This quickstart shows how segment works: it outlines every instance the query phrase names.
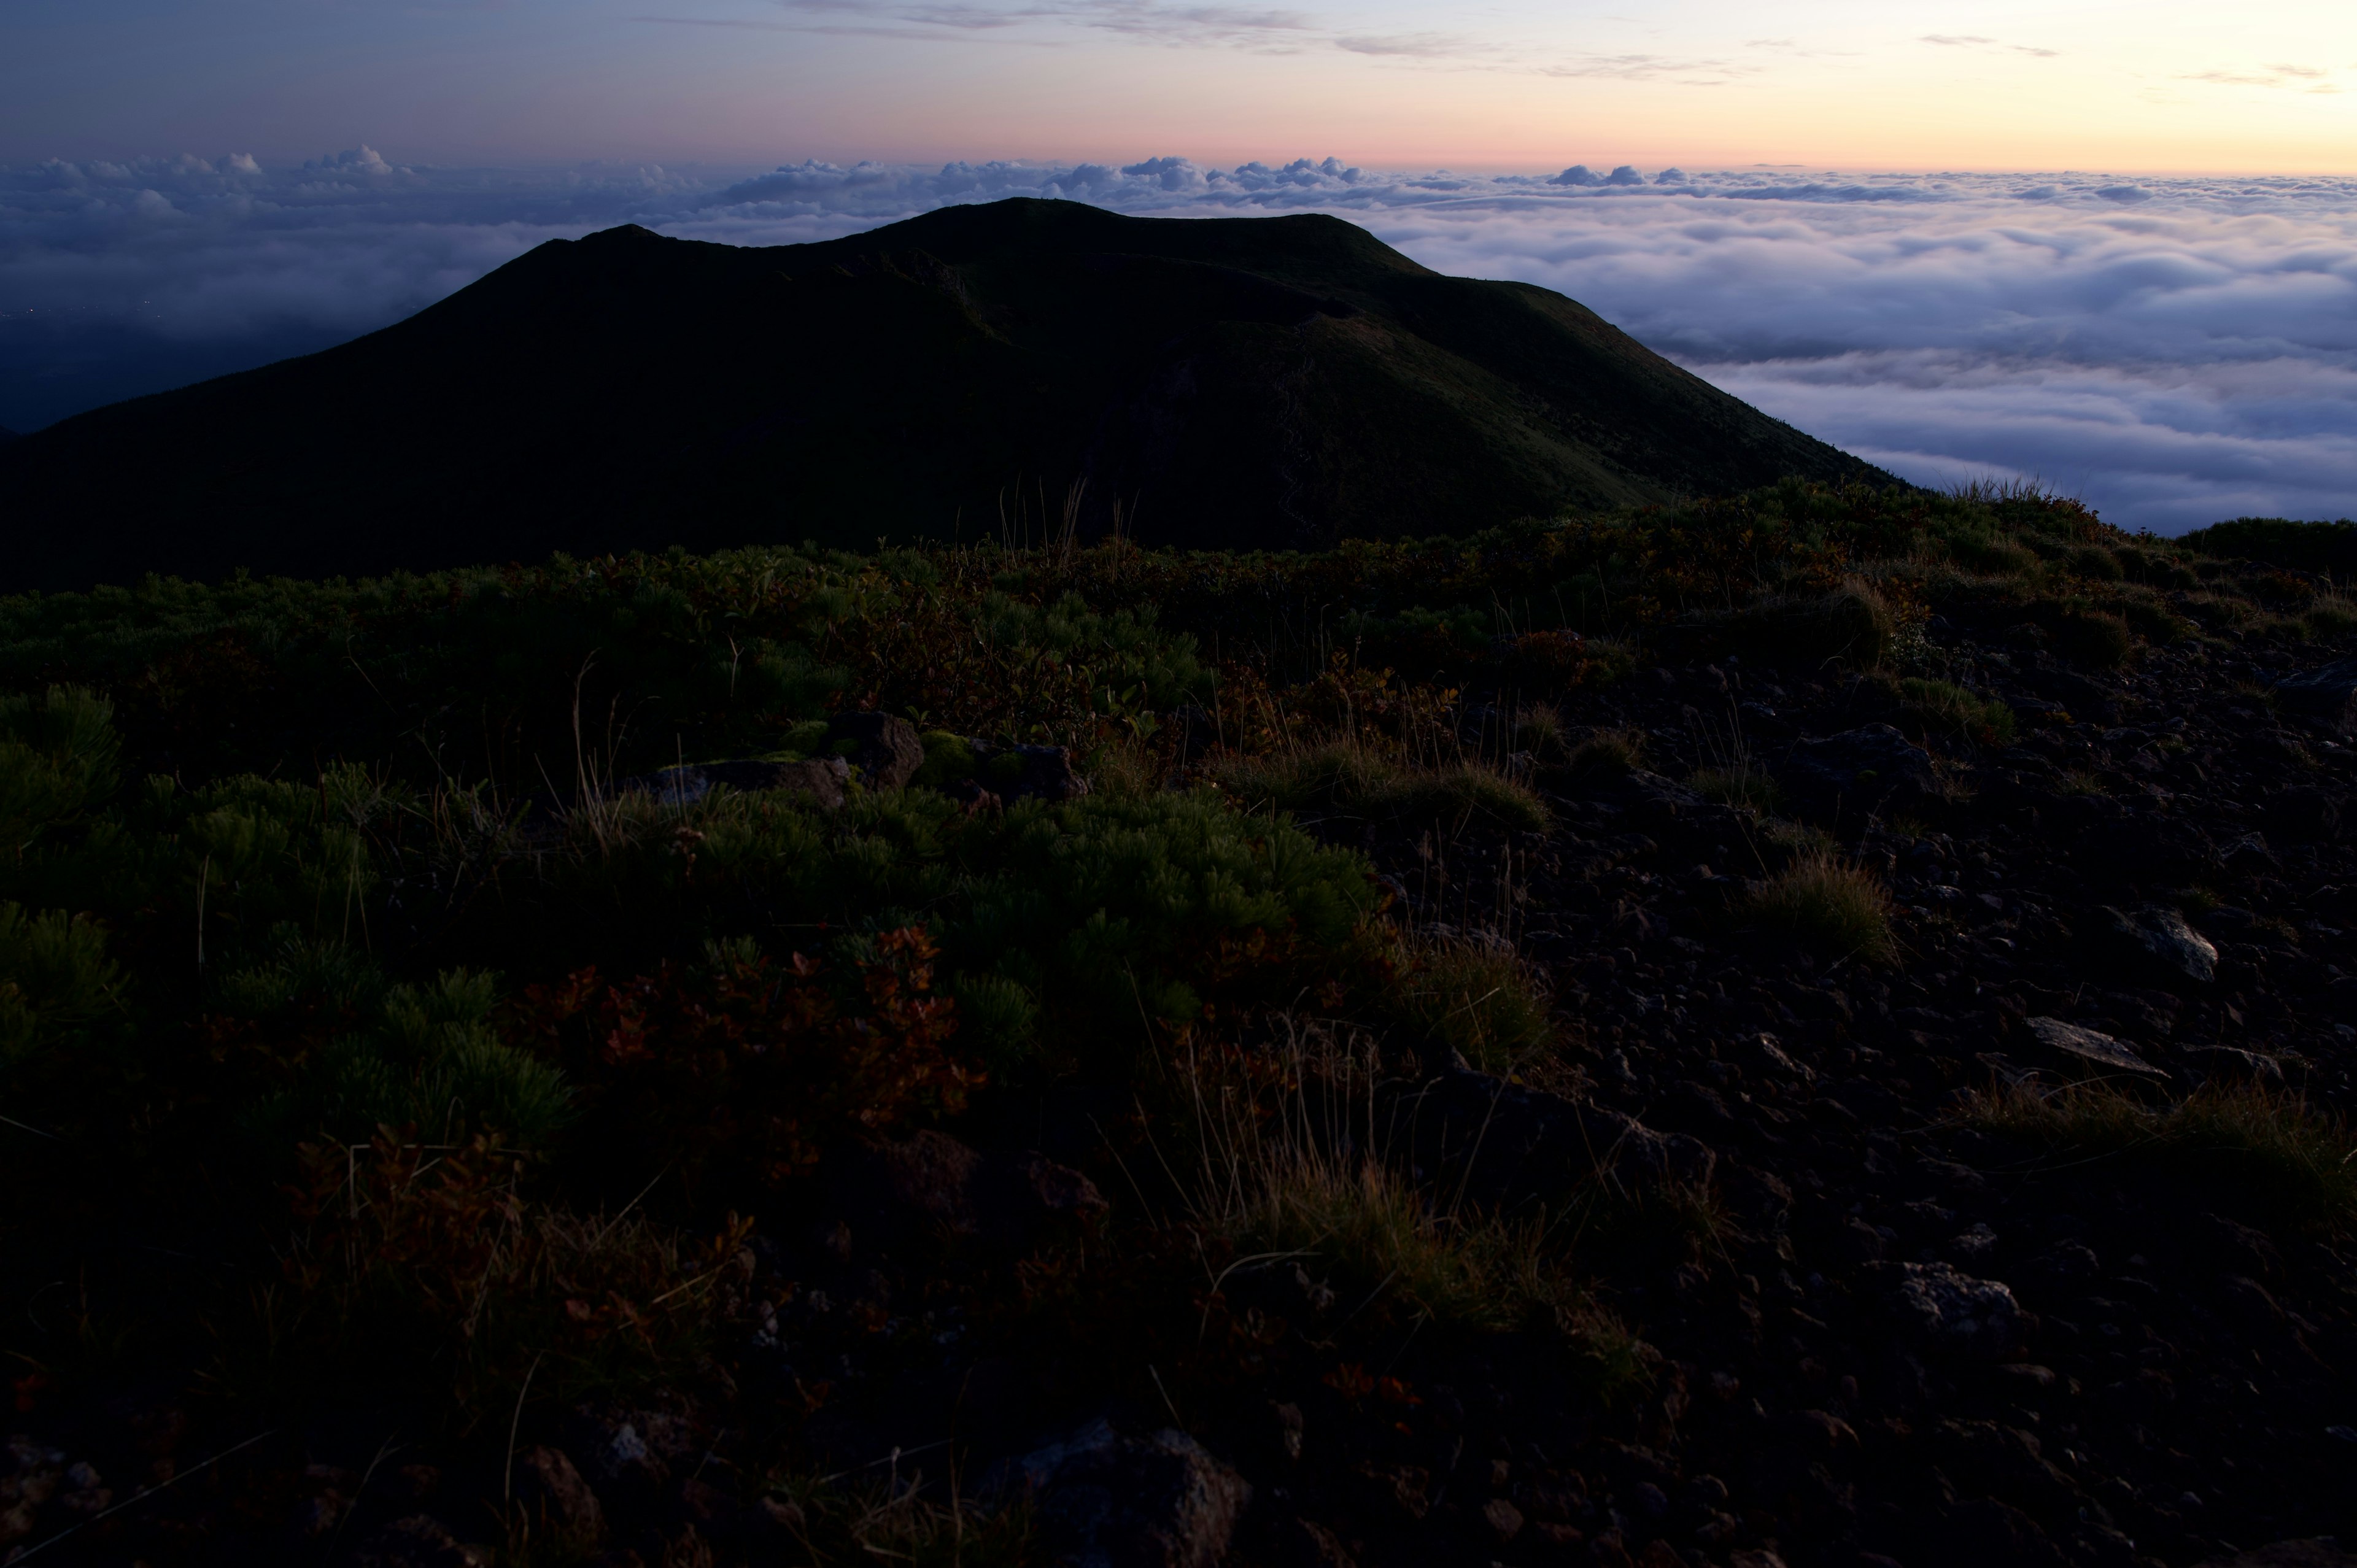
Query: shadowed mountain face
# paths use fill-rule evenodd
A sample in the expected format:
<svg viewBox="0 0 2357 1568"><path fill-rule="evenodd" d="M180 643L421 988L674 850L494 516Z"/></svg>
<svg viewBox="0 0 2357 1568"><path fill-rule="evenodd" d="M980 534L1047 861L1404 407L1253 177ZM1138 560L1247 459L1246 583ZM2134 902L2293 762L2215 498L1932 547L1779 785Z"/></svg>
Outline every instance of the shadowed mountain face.
<svg viewBox="0 0 2357 1568"><path fill-rule="evenodd" d="M1889 478L1674 367L1566 297L1534 286L1431 274L1349 223L1320 216L1192 220L1125 218L1073 203L1016 200L946 209L838 242L759 250L673 240L631 226L544 245L409 320L328 351L95 411L5 446L0 498L13 537L0 586L64 588L163 573L348 574L643 547L1042 533L1071 516L1087 536L1121 523L1146 543L1282 547L1476 527L1566 505L1608 506L1740 489L1786 476Z"/></svg>

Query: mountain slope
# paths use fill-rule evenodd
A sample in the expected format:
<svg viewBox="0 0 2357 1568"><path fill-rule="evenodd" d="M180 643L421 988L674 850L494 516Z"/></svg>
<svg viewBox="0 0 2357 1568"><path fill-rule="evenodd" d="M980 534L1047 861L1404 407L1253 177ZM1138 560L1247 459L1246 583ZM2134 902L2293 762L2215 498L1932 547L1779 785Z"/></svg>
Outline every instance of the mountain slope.
<svg viewBox="0 0 2357 1568"><path fill-rule="evenodd" d="M544 245L407 321L326 352L92 412L11 444L0 463L0 503L16 537L0 586L73 587L145 573L349 573L622 548L1039 532L1071 514L1086 533L1124 522L1146 542L1270 546L1472 527L1564 505L1616 505L1743 488L1792 473L1824 478L1889 477L1721 393L1550 290L1433 274L1351 224L1323 217L1185 220L1125 218L1073 203L1014 200L945 209L838 242L759 250L673 240L631 226Z"/></svg>

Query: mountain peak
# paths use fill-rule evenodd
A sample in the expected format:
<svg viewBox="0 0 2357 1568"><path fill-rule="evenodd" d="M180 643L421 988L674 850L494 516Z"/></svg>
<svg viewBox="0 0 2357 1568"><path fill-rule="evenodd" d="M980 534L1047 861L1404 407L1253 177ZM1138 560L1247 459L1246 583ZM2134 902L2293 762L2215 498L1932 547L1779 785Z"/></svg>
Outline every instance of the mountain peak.
<svg viewBox="0 0 2357 1568"><path fill-rule="evenodd" d="M812 538L831 544L1074 525L1089 535L1119 524L1146 543L1295 548L1350 537L1455 532L1571 506L1614 506L1742 489L1792 474L1819 478L1888 477L1771 419L1653 354L1568 298L1532 285L1446 278L1331 216L1146 220L1071 202L1023 199L948 208L829 242L759 249L675 239L630 224L543 246L399 325L323 353L81 415L11 445L0 467L0 508L25 521L0 586L79 586L146 574L353 573L683 544L696 548ZM253 433L270 434L271 462L253 458Z"/></svg>

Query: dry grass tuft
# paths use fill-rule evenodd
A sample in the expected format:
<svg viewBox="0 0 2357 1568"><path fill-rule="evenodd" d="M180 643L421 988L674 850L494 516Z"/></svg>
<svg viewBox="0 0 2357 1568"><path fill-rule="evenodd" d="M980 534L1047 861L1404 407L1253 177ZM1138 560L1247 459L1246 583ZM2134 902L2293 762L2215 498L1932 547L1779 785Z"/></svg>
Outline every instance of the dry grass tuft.
<svg viewBox="0 0 2357 1568"><path fill-rule="evenodd" d="M1625 727L1594 730L1570 751L1567 762L1574 772L1622 775L1643 767L1646 756L1646 736L1641 730Z"/></svg>
<svg viewBox="0 0 2357 1568"><path fill-rule="evenodd" d="M2204 1088L2182 1101L2157 1105L2128 1091L2101 1084L2080 1084L2045 1092L2020 1084L1977 1093L1963 1117L1975 1125L2061 1151L2147 1162L2234 1191L2245 1201L2290 1221L2340 1230L2357 1219L2357 1135L2341 1117L2312 1105L2297 1092L2252 1083Z"/></svg>
<svg viewBox="0 0 2357 1568"><path fill-rule="evenodd" d="M1401 1016L1485 1071L1503 1075L1533 1060L1553 1042L1547 999L1534 973L1502 942L1458 938L1426 942L1397 986Z"/></svg>
<svg viewBox="0 0 2357 1568"><path fill-rule="evenodd" d="M1812 947L1835 955L1877 963L1892 961L1898 954L1897 939L1891 924L1891 902L1886 888L1870 872L1831 852L1818 850L1800 853L1780 871L1752 890L1749 902L1752 914L1763 925L1794 935Z"/></svg>
<svg viewBox="0 0 2357 1568"><path fill-rule="evenodd" d="M1360 741L1338 740L1231 760L1214 768L1213 779L1237 801L1248 808L1303 812L1334 811L1361 816L1396 816L1418 821L1457 823L1486 819L1522 831L1544 832L1552 819L1547 808L1536 792L1480 759L1466 757L1417 764L1388 757Z"/></svg>
<svg viewBox="0 0 2357 1568"><path fill-rule="evenodd" d="M1632 1348L1624 1329L1587 1299L1548 1243L1554 1229L1544 1217L1512 1221L1444 1206L1421 1191L1389 1160L1379 1054L1365 1038L1338 1039L1322 1026L1298 1026L1290 1022L1274 1073L1238 1052L1193 1045L1171 1064L1192 1154L1176 1175L1193 1221L1229 1241L1242 1267L1298 1261L1325 1274L1362 1312L1382 1304L1386 1315L1489 1333L1553 1326L1573 1337L1610 1375Z"/></svg>

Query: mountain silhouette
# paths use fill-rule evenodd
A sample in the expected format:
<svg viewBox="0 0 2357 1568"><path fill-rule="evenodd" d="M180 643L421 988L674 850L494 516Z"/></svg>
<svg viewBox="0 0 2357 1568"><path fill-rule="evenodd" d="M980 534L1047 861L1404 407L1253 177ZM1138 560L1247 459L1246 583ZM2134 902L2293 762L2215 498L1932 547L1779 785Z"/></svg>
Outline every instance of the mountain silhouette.
<svg viewBox="0 0 2357 1568"><path fill-rule="evenodd" d="M544 244L400 324L326 351L87 413L7 444L0 460L0 513L13 520L0 587L73 588L144 575L352 574L629 549L803 541L869 547L880 537L1039 537L1070 522L1086 538L1120 525L1147 544L1295 547L1353 537L1448 532L1571 506L1612 506L1742 489L1788 475L1891 482L1890 477L1708 386L1563 295L1529 285L1442 276L1333 217L1142 220L1069 202L1021 199L952 208L831 242L756 249L670 239L632 225Z"/></svg>

